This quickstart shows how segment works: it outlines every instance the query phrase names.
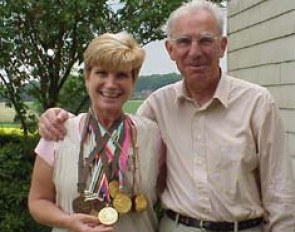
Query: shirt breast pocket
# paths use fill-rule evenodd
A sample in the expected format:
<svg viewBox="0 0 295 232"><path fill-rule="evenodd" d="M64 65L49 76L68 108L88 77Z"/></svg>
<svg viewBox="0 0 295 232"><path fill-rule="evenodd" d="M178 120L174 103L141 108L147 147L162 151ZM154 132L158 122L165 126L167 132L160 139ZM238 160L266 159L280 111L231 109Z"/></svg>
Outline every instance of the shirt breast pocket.
<svg viewBox="0 0 295 232"><path fill-rule="evenodd" d="M211 170L212 183L221 191L226 191L227 194L236 194L242 187L246 182L245 179L253 178L253 174L257 168L258 164L258 161L256 152L255 147L246 145L242 146L237 146L225 145L215 149L211 153L210 162L208 162L209 167Z"/></svg>

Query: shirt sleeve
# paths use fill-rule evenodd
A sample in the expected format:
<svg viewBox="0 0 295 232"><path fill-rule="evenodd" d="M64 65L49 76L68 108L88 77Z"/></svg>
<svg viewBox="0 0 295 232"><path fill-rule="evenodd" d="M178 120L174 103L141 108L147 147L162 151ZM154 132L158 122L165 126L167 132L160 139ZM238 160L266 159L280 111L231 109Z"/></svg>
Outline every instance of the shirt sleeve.
<svg viewBox="0 0 295 232"><path fill-rule="evenodd" d="M166 157L166 150L167 150L166 146L163 141L160 132L160 130L158 130L158 134L155 136L157 140L156 142L157 146L157 152L155 153L159 154L158 159L158 166L159 170L157 180L157 184L156 189L158 197L160 197L166 187L167 172Z"/></svg>
<svg viewBox="0 0 295 232"><path fill-rule="evenodd" d="M155 121L156 123L156 117L155 113L151 104L152 98L150 95L140 106L137 110L136 114L143 117L150 118L148 119Z"/></svg>
<svg viewBox="0 0 295 232"><path fill-rule="evenodd" d="M56 148L56 144L58 144L54 141L50 141L43 138L41 138L35 149L35 153L45 161L45 162L49 164L49 166L53 166L54 164L54 156Z"/></svg>
<svg viewBox="0 0 295 232"><path fill-rule="evenodd" d="M265 216L267 221L265 227L265 231L279 232L282 231L294 231L295 225L295 184L291 166L291 159L287 149L286 134L280 117L280 113L272 98L269 93L264 100L259 111L260 117L258 121L260 121L257 137L257 142L260 158L260 163L259 168L261 187L262 204L266 212Z"/></svg>
<svg viewBox="0 0 295 232"><path fill-rule="evenodd" d="M156 154L158 154L158 160L157 158L158 164L158 174L157 179L156 190L158 197L160 197L164 190L166 186L167 173L166 156L166 151L167 149L165 144L162 138L162 136L159 127L158 129L155 138L156 139L155 144L157 144L157 149ZM157 123L156 116L151 103L153 100L152 96L149 96L140 106L137 111L136 114L140 116L148 118L153 121Z"/></svg>

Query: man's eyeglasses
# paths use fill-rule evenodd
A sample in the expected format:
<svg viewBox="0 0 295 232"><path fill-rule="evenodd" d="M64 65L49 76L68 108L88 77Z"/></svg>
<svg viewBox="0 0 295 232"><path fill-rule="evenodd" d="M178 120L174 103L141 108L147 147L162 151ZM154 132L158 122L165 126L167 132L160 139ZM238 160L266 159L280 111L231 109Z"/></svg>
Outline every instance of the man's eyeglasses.
<svg viewBox="0 0 295 232"><path fill-rule="evenodd" d="M189 36L185 36L173 37L169 37L176 46L176 47L181 48L187 48L191 46L193 42L194 39L200 47L205 47L203 48L212 46L215 40L219 38L218 36L214 36L209 34L204 34L206 35L201 35L198 37L192 38L194 37Z"/></svg>

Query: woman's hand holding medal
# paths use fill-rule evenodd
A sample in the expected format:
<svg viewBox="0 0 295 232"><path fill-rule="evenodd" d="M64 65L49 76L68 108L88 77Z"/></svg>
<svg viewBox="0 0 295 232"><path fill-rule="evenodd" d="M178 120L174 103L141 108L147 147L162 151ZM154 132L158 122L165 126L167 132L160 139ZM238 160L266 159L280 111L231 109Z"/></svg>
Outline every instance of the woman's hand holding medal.
<svg viewBox="0 0 295 232"><path fill-rule="evenodd" d="M73 213L75 214L69 215L68 225L67 228L74 232L95 232L97 231L102 232L100 231L108 232L112 232L114 231L113 227L105 225L102 224L97 218L97 217L90 215L77 213Z"/></svg>

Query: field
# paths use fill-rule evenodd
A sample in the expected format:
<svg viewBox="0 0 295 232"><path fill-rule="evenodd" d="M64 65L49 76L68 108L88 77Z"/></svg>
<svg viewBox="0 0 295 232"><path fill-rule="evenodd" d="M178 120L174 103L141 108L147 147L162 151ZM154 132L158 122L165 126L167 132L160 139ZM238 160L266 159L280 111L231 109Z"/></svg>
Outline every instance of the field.
<svg viewBox="0 0 295 232"><path fill-rule="evenodd" d="M139 106L142 104L143 100L129 100L123 107L124 112L125 112L129 113L134 114Z"/></svg>
<svg viewBox="0 0 295 232"><path fill-rule="evenodd" d="M1 102L0 105L0 123L12 123L15 115L15 112L13 108L10 108L4 105L6 104Z"/></svg>
<svg viewBox="0 0 295 232"><path fill-rule="evenodd" d="M0 103L0 127L15 127L13 123L13 118L14 120L15 113L14 109L5 106L5 103ZM129 100L123 107L124 112L134 114L139 106L142 104L143 100ZM33 107L33 104L29 104L31 103L28 104L30 108Z"/></svg>
<svg viewBox="0 0 295 232"><path fill-rule="evenodd" d="M15 110L14 109L7 106L6 106L4 102L1 102L0 105L0 128L4 128L2 127L9 128L14 128L19 126L19 124L14 123L15 114ZM35 102L26 102L26 104L32 112L36 112Z"/></svg>

